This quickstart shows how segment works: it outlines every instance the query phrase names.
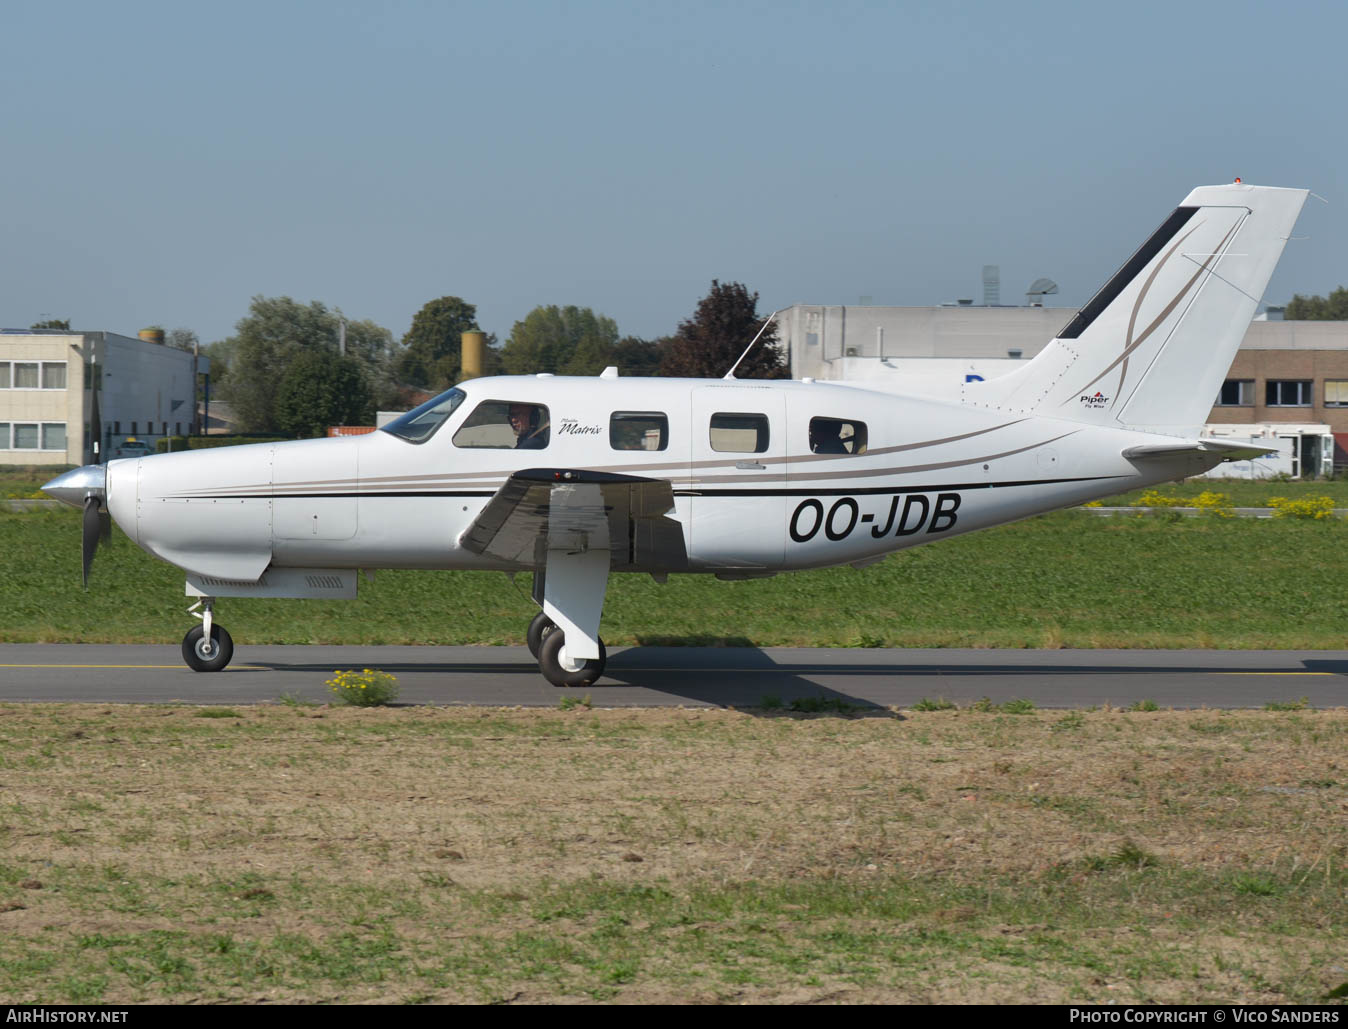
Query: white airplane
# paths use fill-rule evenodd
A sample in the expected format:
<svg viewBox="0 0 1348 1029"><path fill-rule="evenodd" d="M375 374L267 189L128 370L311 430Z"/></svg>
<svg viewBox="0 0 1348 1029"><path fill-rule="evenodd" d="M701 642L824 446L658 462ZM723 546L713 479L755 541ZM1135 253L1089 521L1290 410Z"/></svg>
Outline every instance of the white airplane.
<svg viewBox="0 0 1348 1029"><path fill-rule="evenodd" d="M198 624L183 638L183 658L197 671L219 671L233 656L231 636L214 619L215 599L225 597L355 597L358 571L385 568L468 569L531 572L538 611L527 636L544 676L557 686L586 686L602 674L606 658L599 625L609 573L710 573L727 580L770 576L780 571L877 562L891 552L1195 473L1267 450L1260 443L1200 438L1200 430L1302 207L1307 191L1237 184L1196 188L1037 358L1006 377L967 384L957 402L898 396L834 382L620 378L612 367L597 377L515 376L471 379L368 435L173 453L84 466L48 482L45 492L84 509L84 577L107 512L142 549L183 569Z"/></svg>

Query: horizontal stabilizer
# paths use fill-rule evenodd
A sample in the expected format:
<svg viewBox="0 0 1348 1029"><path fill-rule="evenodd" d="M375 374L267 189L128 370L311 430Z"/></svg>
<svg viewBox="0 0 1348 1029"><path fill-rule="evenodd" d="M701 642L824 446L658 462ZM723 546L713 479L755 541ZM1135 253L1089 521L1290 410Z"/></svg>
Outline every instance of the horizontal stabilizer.
<svg viewBox="0 0 1348 1029"><path fill-rule="evenodd" d="M1180 456L1186 454L1216 454L1226 460L1243 460L1278 454L1278 450L1256 440L1224 440L1207 439L1172 443L1142 445L1126 448L1121 455L1128 459L1139 459Z"/></svg>
<svg viewBox="0 0 1348 1029"><path fill-rule="evenodd" d="M671 485L668 480L582 470L534 468L512 474L461 537L461 546L474 553L526 564L539 564L541 555L550 549L609 550L611 567L619 570L637 565L677 570L687 567L687 549L682 523L666 516L675 508Z"/></svg>

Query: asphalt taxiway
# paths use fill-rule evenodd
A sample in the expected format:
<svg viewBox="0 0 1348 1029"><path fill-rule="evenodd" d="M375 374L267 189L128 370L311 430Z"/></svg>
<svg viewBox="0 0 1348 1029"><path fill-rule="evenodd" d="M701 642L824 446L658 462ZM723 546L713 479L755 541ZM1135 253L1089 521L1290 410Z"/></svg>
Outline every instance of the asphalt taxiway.
<svg viewBox="0 0 1348 1029"><path fill-rule="evenodd" d="M986 696L996 703L1023 697L1044 708L1081 708L1152 701L1162 707L1251 708L1303 698L1316 708L1348 706L1348 651L975 650L639 647L610 650L606 675L590 687L562 690L547 684L525 647L238 646L231 666L221 673L195 673L184 667L178 646L130 645L0 644L0 702L263 703L289 697L320 702L331 699L324 682L338 669L375 668L397 675L403 704L550 706L563 695L590 695L595 706L758 706L773 699L787 705L800 697L832 698L862 707L908 707L924 698L944 698L965 706Z"/></svg>

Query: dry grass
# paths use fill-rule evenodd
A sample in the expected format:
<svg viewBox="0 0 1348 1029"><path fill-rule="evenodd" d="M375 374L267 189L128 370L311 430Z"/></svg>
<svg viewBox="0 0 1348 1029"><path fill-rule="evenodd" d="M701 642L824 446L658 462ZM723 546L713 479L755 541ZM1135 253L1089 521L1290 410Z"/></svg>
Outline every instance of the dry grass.
<svg viewBox="0 0 1348 1029"><path fill-rule="evenodd" d="M13 1002L276 1001L1043 1001L1316 1001L1347 980L1343 927L1348 924L1348 712L921 712L853 717L702 711L116 707L0 706L0 999Z"/></svg>

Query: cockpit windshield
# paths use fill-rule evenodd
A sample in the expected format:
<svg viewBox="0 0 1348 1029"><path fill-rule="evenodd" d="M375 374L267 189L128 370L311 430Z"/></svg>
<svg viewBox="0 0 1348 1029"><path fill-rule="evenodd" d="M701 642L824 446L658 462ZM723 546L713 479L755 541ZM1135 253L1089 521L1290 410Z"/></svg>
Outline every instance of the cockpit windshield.
<svg viewBox="0 0 1348 1029"><path fill-rule="evenodd" d="M383 426L382 430L414 444L423 443L432 436L466 398L465 392L455 387L439 395L406 413L387 425Z"/></svg>

